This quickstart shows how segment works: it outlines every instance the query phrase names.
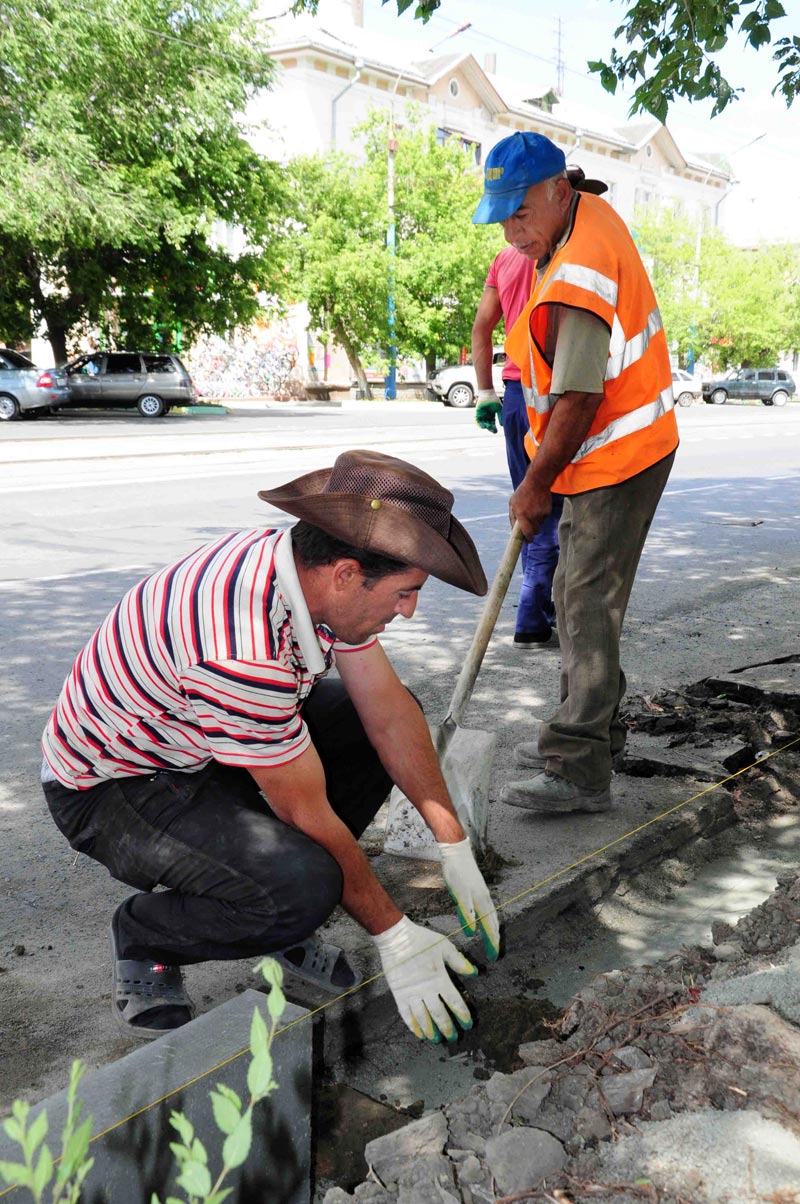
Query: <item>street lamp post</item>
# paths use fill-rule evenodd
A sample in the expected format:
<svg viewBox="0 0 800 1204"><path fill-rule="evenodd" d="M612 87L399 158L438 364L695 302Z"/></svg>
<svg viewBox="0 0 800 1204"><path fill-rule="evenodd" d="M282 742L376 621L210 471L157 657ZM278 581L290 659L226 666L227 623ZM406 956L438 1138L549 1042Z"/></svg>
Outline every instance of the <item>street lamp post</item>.
<svg viewBox="0 0 800 1204"><path fill-rule="evenodd" d="M398 75L393 88L390 106L389 127L387 145L387 197L388 217L386 243L388 255L387 282L388 286L387 309L387 323L389 366L385 381L385 399L394 400L397 394L396 381L397 359L396 328L396 241L395 214L395 155L397 148L397 143L394 119L394 102L400 82L404 74L402 70ZM465 22L431 47L429 51L433 50L444 42L471 27L471 22Z"/></svg>
<svg viewBox="0 0 800 1204"><path fill-rule="evenodd" d="M395 219L395 183L394 174L395 154L397 146L392 112L390 119L388 146L387 179L388 220L386 243L388 254L388 288L387 311L389 367L385 382L385 398L390 401L396 398L396 367L397 355L396 332L395 279L396 255Z"/></svg>

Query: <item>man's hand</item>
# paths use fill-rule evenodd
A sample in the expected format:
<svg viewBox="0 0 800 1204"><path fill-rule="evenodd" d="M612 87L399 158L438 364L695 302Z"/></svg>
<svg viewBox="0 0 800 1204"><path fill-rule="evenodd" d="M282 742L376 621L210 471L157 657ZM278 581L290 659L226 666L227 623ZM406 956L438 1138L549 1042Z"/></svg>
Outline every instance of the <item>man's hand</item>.
<svg viewBox="0 0 800 1204"><path fill-rule="evenodd" d="M457 1032L452 1016L456 1018L463 1029L472 1028L472 1022L468 1008L447 973L447 967L462 975L475 976L478 970L447 938L415 924L405 916L393 927L373 937L381 958L382 967L402 1019L414 1035L437 1043L444 1037L448 1042L456 1040Z"/></svg>
<svg viewBox="0 0 800 1204"><path fill-rule="evenodd" d="M503 426L502 405L494 389L478 390L475 418L476 423L480 428L497 434L496 418L501 428Z"/></svg>
<svg viewBox="0 0 800 1204"><path fill-rule="evenodd" d="M531 478L530 470L511 497L509 503L509 514L511 523L518 521L524 537L528 541L534 538L552 509L552 495L549 487L539 485Z"/></svg>
<svg viewBox="0 0 800 1204"><path fill-rule="evenodd" d="M499 952L499 921L487 887L473 856L469 839L455 843L438 843L444 879L450 893L456 904L459 920L468 935L474 935L477 926L480 930L486 955L491 960L496 960Z"/></svg>

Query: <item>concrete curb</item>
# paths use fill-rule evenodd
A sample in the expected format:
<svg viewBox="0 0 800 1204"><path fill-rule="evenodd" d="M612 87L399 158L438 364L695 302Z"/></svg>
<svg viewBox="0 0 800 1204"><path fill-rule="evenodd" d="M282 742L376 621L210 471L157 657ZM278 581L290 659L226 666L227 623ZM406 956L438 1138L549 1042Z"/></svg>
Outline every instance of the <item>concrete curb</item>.
<svg viewBox="0 0 800 1204"><path fill-rule="evenodd" d="M236 1091L242 1101L248 1100L247 1077L250 1023L256 1007L269 1025L266 995L250 989L168 1035L141 1045L122 1058L86 1076L77 1093L83 1105L82 1118L93 1117L90 1155L95 1160L81 1192L81 1199L96 1204L143 1204L156 1191L162 1200L175 1191L175 1166L168 1144L177 1137L168 1120L172 1110L182 1111L207 1149L212 1180L220 1169L223 1137L214 1121L209 1093L220 1082ZM268 1200L272 1204L307 1204L310 1193L310 1143L312 1026L298 1023L275 1038L272 1049L277 1090L255 1108L251 1149L244 1164L231 1172L227 1185L234 1188L230 1201ZM49 1148L54 1158L60 1154L60 1138L68 1109L64 1091L33 1107L31 1117L47 1110ZM20 1161L20 1148L0 1131L0 1160ZM279 1027L308 1016L304 1009L288 1003ZM11 1204L22 1204L30 1198L28 1190L18 1187L0 1195Z"/></svg>

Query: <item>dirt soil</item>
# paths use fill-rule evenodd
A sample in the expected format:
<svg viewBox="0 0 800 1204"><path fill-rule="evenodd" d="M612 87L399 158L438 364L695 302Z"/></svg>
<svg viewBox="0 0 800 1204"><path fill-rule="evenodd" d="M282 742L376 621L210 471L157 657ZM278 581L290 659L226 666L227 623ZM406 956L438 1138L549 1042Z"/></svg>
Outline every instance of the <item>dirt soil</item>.
<svg viewBox="0 0 800 1204"><path fill-rule="evenodd" d="M348 1143L346 1162L337 1160L322 1126L317 1148L317 1203L506 1204L523 1199L579 1204L600 1200L620 1204L642 1200L666 1204L800 1204L800 877L795 870L782 877L774 894L734 926L719 920L712 925L712 945L682 948L663 962L599 974L559 1014L525 990L470 1034L476 1084L466 1096L423 1116L424 1102L401 1112L378 1100L362 1133L363 1162L358 1159L358 1141ZM738 839L748 840L770 816L797 814L800 786L800 715L797 695L773 694L730 679L705 679L681 690L630 698L625 717L633 738L623 772L636 776L683 774L697 753L713 748L727 771ZM690 847L684 855L631 876L624 888L663 902L695 854ZM550 947L585 926L589 911L577 907L544 937ZM675 761L643 754L640 734L675 752ZM399 1158L386 1153L392 1140L413 1146ZM538 1165L544 1133L554 1162ZM541 946L529 960L529 986L540 986L533 975ZM705 764L694 766L696 776L719 780ZM444 1115L446 1127L431 1134L430 1123ZM694 1138L701 1142L701 1154L691 1152ZM358 1116L370 1111L362 1096ZM706 841L701 857L714 856Z"/></svg>
<svg viewBox="0 0 800 1204"><path fill-rule="evenodd" d="M664 1204L799 1204L800 1156L800 875L788 874L769 899L733 927L717 926L712 948L686 947L664 962L599 975L554 1023L548 1038L520 1045L511 1074L497 1073L445 1109L444 1138L422 1177L390 1179L380 1172L388 1163L380 1140L366 1147L367 1177L348 1191L322 1184L316 1198L328 1204L443 1201L447 1204L508 1204L521 1199L571 1204L652 1202ZM500 1148L500 1139L545 1133L558 1145L560 1165L527 1181L518 1173L525 1154ZM726 1139L729 1121L745 1121L745 1141L764 1124L772 1152L785 1141L794 1161L764 1151L754 1137L741 1166ZM707 1160L696 1161L682 1144L680 1126L688 1121L707 1145ZM757 975L774 982L751 989ZM705 1001L719 997L731 1000L727 1006Z"/></svg>

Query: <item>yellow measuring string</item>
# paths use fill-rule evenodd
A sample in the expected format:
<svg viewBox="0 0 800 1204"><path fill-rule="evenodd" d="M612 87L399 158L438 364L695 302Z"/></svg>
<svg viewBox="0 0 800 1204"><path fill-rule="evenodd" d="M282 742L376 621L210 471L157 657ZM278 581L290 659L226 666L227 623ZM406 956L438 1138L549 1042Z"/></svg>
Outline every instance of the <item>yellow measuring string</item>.
<svg viewBox="0 0 800 1204"><path fill-rule="evenodd" d="M496 910L500 911L530 894L679 811L705 795L721 787L753 768L762 766L766 761L800 743L799 736L726 777L714 783L665 811L538 881L522 891L498 904ZM249 1052L250 1047L246 1047L156 1099L93 1135L91 1143L180 1093L196 1083L222 1069ZM384 976L384 972L380 971L347 991L275 1030L276 1037L332 1007ZM433 948L440 943L464 932L460 924L450 932L437 937L426 950ZM15 1184L0 1192L0 1197L15 1189Z"/></svg>

